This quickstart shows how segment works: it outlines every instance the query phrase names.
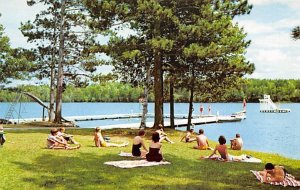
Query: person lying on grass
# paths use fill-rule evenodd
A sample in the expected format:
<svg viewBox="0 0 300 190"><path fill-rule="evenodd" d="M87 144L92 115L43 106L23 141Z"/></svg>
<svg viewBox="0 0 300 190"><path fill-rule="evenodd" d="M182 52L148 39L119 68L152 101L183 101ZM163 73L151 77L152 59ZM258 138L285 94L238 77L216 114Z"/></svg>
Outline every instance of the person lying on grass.
<svg viewBox="0 0 300 190"><path fill-rule="evenodd" d="M58 131L58 136L61 137L68 142L70 142L74 144L79 144L78 141L77 143L73 137L73 135L67 134L65 133L65 129L64 127L60 127Z"/></svg>
<svg viewBox="0 0 300 190"><path fill-rule="evenodd" d="M233 156L229 154L228 155L226 143L226 138L224 136L220 136L218 140L219 142L218 146L217 144L216 146L212 153L208 158L211 158L216 154L217 150L220 155L223 160L224 158L224 161L241 161L243 158L240 156Z"/></svg>
<svg viewBox="0 0 300 190"><path fill-rule="evenodd" d="M144 158L145 158L145 157L148 152L148 151L145 145L143 138L145 136L145 132L144 130L140 130L137 137L136 135L133 140L132 153L133 156L138 156ZM140 149L142 146L144 150L140 150Z"/></svg>
<svg viewBox="0 0 300 190"><path fill-rule="evenodd" d="M65 150L79 149L80 147L80 145L79 145L75 147L73 147L69 146L67 142L62 138L57 135L58 131L58 130L54 128L50 132L50 134L47 139L47 147L50 149L67 149Z"/></svg>
<svg viewBox="0 0 300 190"><path fill-rule="evenodd" d="M160 137L159 133L155 132L152 135L152 142L150 144L149 149L149 153L146 154L146 160L151 162L152 161L159 162L164 159L163 158L161 150L162 143L161 145L160 141Z"/></svg>
<svg viewBox="0 0 300 190"><path fill-rule="evenodd" d="M260 182L264 183L277 182L282 182L284 179L286 175L286 171L285 171L284 167L280 166L275 166L271 163L267 163L264 170L259 172L263 177L262 181Z"/></svg>
<svg viewBox="0 0 300 190"><path fill-rule="evenodd" d="M106 142L103 137L101 133L101 129L100 127L96 127L94 135L94 140L96 148L97 147L124 147L128 145L128 142L120 144Z"/></svg>
<svg viewBox="0 0 300 190"><path fill-rule="evenodd" d="M195 149L204 150L214 150L209 146L208 139L204 134L204 130L203 129L199 129L199 136L198 134L196 138L197 144L198 145L194 146Z"/></svg>
<svg viewBox="0 0 300 190"><path fill-rule="evenodd" d="M196 138L191 138L191 136L194 132L194 129L191 129L187 131L185 136L183 138L182 136L181 143L184 139L186 141L184 142L188 142L186 143L196 141Z"/></svg>

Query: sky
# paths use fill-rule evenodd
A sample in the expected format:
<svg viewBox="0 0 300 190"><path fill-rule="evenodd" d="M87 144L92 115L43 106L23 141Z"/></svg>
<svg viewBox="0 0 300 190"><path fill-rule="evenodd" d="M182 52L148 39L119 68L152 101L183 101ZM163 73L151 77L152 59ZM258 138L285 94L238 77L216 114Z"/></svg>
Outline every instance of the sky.
<svg viewBox="0 0 300 190"><path fill-rule="evenodd" d="M250 62L255 64L255 70L253 74L246 77L250 78L265 79L300 79L300 40L296 41L291 38L291 30L296 26L300 26L300 0L248 0L254 7L249 15L242 15L235 19L235 20L244 30L248 35L246 39L251 40L251 45L247 50L246 57ZM0 14L1 12L0 22L5 28L5 34L10 37L10 40L12 47L33 47L26 42L26 38L22 36L21 32L19 31L20 23L29 20L33 20L35 16L43 7L39 6L27 7L26 0L0 0ZM103 67L101 68L104 73L108 72L110 67Z"/></svg>

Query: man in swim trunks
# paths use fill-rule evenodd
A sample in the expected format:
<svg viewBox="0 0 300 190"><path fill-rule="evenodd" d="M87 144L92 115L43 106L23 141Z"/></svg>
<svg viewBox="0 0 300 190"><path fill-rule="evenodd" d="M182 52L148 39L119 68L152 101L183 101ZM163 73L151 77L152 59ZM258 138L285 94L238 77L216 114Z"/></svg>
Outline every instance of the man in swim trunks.
<svg viewBox="0 0 300 190"><path fill-rule="evenodd" d="M196 149L203 150L214 150L210 147L209 146L208 139L204 134L204 130L202 129L199 130L199 135L196 137L197 145L193 147Z"/></svg>

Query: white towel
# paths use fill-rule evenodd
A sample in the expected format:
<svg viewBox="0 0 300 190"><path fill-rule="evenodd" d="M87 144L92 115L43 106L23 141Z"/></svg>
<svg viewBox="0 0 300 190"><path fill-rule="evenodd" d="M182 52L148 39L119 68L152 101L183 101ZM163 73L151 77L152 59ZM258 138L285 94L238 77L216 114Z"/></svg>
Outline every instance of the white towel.
<svg viewBox="0 0 300 190"><path fill-rule="evenodd" d="M122 168L131 168L138 167L151 166L164 165L169 164L171 163L166 161L156 162L150 162L146 160L123 160L121 161L115 161L105 162L104 164Z"/></svg>

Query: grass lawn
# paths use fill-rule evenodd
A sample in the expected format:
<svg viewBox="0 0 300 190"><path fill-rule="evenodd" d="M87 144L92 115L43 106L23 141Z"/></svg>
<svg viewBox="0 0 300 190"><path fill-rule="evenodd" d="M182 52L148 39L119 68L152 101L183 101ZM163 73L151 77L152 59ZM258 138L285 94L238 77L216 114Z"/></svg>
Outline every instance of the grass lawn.
<svg viewBox="0 0 300 190"><path fill-rule="evenodd" d="M6 135L7 141L0 150L1 169L0 170L0 189L116 189L208 189L283 189L281 186L272 186L264 184L260 184L249 170L263 170L265 162L271 162L277 164L284 165L288 171L300 180L300 160L295 160L286 158L273 154L249 151L230 151L232 155L249 154L258 158L262 159L263 163L259 164L249 163L242 163L222 162L197 159L202 155L209 155L211 151L201 151L192 149L194 143L187 143L179 142L183 134L182 132L171 130L166 130L175 144L169 144L164 142L162 150L166 160L171 162L171 165L125 169L104 165L104 161L114 161L128 159L134 159L117 156L120 151L131 152L132 138L138 131L131 129L119 129L103 131L103 135L109 134L112 142L128 141L131 144L127 147L118 147L96 148L93 142L93 129L67 129L67 133L74 134L77 141L81 143L82 147L78 150L49 150L45 148L46 140L50 129L43 130L41 129L28 129L24 130L7 131ZM147 130L146 136L147 144L150 140L151 130ZM285 188L284 189L298 189L299 188ZM214 146L215 142L209 142Z"/></svg>

